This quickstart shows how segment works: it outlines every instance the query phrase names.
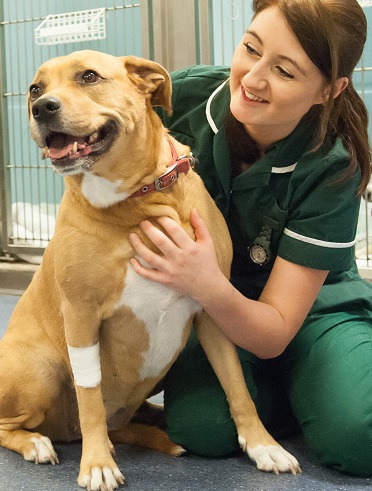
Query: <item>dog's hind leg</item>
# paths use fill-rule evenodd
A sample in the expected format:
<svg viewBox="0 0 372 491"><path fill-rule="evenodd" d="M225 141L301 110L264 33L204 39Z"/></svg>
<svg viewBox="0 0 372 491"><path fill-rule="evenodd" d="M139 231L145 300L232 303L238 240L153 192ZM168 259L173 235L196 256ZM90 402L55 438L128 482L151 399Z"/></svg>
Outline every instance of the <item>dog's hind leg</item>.
<svg viewBox="0 0 372 491"><path fill-rule="evenodd" d="M33 462L37 464L42 463L50 463L54 465L59 462L50 439L38 433L34 433L29 431L20 429L10 430L0 430L0 444L4 447L17 452L23 456L25 460Z"/></svg>
<svg viewBox="0 0 372 491"><path fill-rule="evenodd" d="M56 401L59 394L61 373L67 373L51 362L46 353L38 353L34 356L33 363L26 364L32 355L29 344L26 348L19 342L20 346L16 347L2 344L0 354L0 445L20 454L29 462L57 464L58 460L50 439L38 432L38 426L42 424ZM60 420L61 425L65 424Z"/></svg>
<svg viewBox="0 0 372 491"><path fill-rule="evenodd" d="M158 427L139 423L128 423L117 430L109 431L110 440L114 443L124 443L143 447L153 449L172 456L178 456L185 453L185 449L171 441L166 432Z"/></svg>
<svg viewBox="0 0 372 491"><path fill-rule="evenodd" d="M27 397L20 393L9 394L9 390L2 393L0 408L0 445L18 453L23 456L25 460L37 463L49 463L54 464L58 463L58 459L53 447L50 439L37 432L31 431L44 421L45 415L43 408L35 406ZM0 377L0 385L4 390L4 385L1 385L2 377Z"/></svg>

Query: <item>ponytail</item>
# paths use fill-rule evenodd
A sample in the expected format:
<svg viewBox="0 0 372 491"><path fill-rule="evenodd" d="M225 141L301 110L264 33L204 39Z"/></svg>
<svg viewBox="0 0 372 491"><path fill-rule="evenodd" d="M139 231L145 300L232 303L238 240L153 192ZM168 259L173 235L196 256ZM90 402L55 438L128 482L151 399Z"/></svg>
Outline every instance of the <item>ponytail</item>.
<svg viewBox="0 0 372 491"><path fill-rule="evenodd" d="M354 174L359 165L361 172L361 182L359 188L359 195L364 192L371 178L371 153L369 144L368 129L368 113L365 104L356 91L353 85L350 81L348 86L341 95L340 101L336 100L342 107L338 121L337 130L351 156L351 161L347 173L345 177L347 178Z"/></svg>
<svg viewBox="0 0 372 491"><path fill-rule="evenodd" d="M350 164L342 179L343 182L352 177L359 168L361 172L361 182L358 190L358 194L362 194L365 190L370 180L372 171L371 164L371 153L369 144L368 129L368 114L367 109L363 101L355 89L350 79L349 83L345 90L335 99L330 101L324 108L320 117L320 123L318 129L317 142L316 146L320 146L323 141L326 134L334 134L340 136L344 144L350 155Z"/></svg>

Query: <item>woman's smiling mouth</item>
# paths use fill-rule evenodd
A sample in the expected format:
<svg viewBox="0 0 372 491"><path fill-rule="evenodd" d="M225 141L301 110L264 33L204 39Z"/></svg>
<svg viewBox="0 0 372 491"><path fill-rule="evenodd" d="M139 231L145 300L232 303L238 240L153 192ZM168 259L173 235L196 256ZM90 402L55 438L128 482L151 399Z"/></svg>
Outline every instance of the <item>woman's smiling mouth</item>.
<svg viewBox="0 0 372 491"><path fill-rule="evenodd" d="M245 101L249 102L268 103L268 101L253 94L245 90L243 86L242 85L241 90L244 100L247 100Z"/></svg>

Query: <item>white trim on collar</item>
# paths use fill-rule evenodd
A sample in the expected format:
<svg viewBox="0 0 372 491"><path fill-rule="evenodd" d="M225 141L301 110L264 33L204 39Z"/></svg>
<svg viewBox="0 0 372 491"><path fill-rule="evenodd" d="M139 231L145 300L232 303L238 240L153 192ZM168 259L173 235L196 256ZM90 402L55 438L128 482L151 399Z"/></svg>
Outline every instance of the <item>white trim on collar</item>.
<svg viewBox="0 0 372 491"><path fill-rule="evenodd" d="M337 249L344 248L348 248L354 246L356 242L356 240L349 242L344 243L332 242L325 241L301 235L286 228L285 228L283 232L286 235L293 238L303 242L322 247L333 248Z"/></svg>
<svg viewBox="0 0 372 491"><path fill-rule="evenodd" d="M206 107L206 116L210 126L214 133L217 134L219 130L215 124L210 112L211 103L216 94L222 89L229 79L227 79L219 86L215 90L208 99Z"/></svg>
<svg viewBox="0 0 372 491"><path fill-rule="evenodd" d="M272 167L272 168L271 172L277 174L282 174L286 173L293 172L297 165L297 163L294 164L289 166L283 167Z"/></svg>

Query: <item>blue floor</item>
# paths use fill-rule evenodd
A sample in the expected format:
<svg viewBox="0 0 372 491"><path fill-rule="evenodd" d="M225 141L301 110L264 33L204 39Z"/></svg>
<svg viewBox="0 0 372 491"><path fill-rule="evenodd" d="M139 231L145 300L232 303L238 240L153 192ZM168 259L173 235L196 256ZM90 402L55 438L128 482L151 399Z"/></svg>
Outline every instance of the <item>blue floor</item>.
<svg viewBox="0 0 372 491"><path fill-rule="evenodd" d="M295 476L284 474L278 476L263 473L257 470L243 454L222 459L206 459L187 454L177 458L169 457L153 451L125 445L116 445L116 461L127 481L123 489L134 491L271 491L371 491L372 479L355 478L321 467L307 450L300 435L281 441L281 444L299 460L303 471L302 475ZM0 447L0 491L76 491L80 489L76 482L80 458L80 443L72 444L56 444L55 448L59 456L60 464L55 466L47 465L36 465L24 461L22 456ZM4 332L13 308L18 300L16 296L0 295L0 338Z"/></svg>

